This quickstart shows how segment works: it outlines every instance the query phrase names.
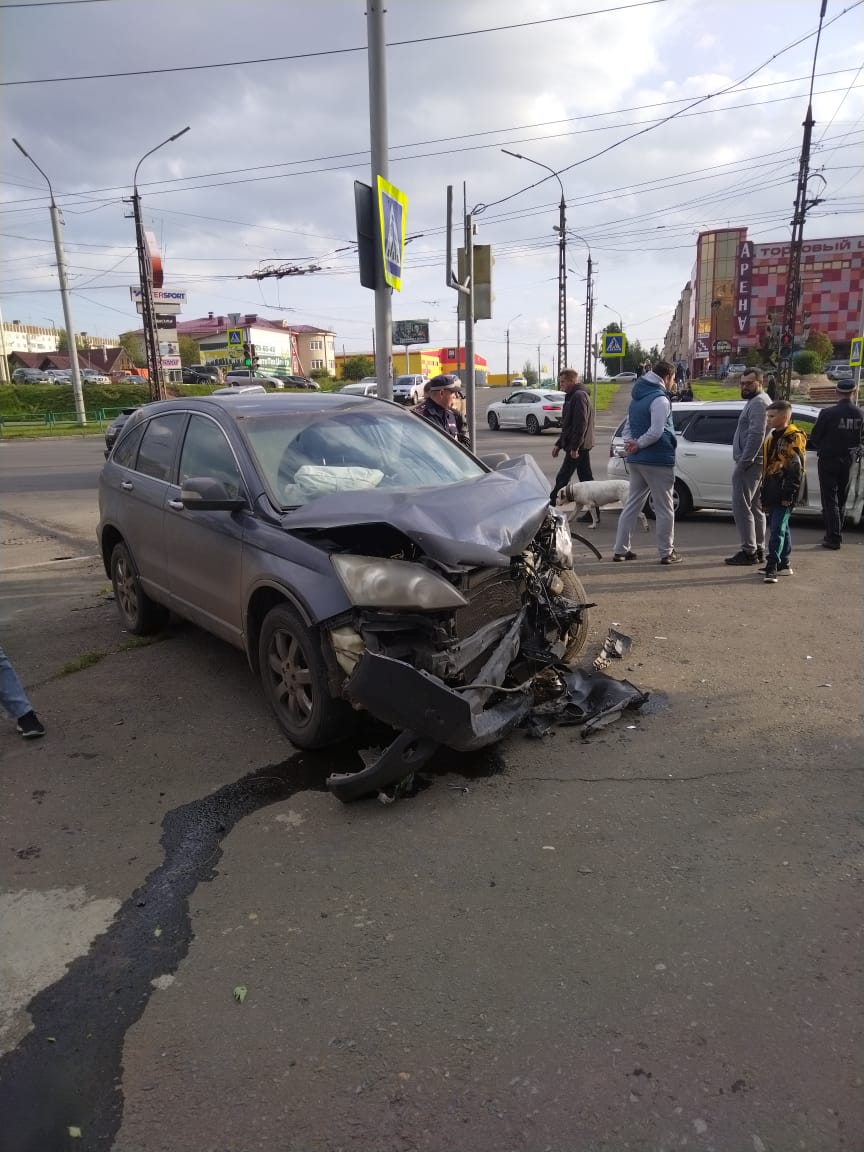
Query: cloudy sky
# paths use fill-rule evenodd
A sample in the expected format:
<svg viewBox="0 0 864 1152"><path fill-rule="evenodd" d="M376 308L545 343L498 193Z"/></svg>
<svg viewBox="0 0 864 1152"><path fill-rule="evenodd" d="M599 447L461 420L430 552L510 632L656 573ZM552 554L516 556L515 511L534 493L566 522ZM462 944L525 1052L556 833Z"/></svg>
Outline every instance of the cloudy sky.
<svg viewBox="0 0 864 1152"><path fill-rule="evenodd" d="M402 293L394 296L393 319L430 318L434 346L456 341L455 293L443 283L446 184L479 206L477 239L495 251L495 319L478 324L478 350L501 372L508 324L515 364L538 354L550 365L556 337L558 184L535 165L502 154L505 147L562 171L569 226L590 245L596 268L596 327L621 314L628 332L649 344L661 340L693 262L696 233L708 227L746 224L754 238L788 238L819 0L619 0L389 0L386 21L391 180L409 195L408 245ZM374 297L359 284L354 247L353 181L370 179L365 6L360 0L91 0L53 4L0 2L3 139L0 145L0 296L5 320L62 325L44 182L10 141L16 136L51 179L63 214L76 329L110 336L136 325L127 287L136 280L133 227L125 204L136 163L147 150L188 124L192 130L145 162L138 177L146 223L162 239L167 285L189 291L185 317L241 310L332 328L348 352L370 348ZM860 0L829 0L817 65L813 167L825 175L824 201L809 216L808 237L864 234L864 8ZM586 244L573 237L568 250L570 361L581 367ZM279 281L240 278L271 262L321 265L321 272ZM742 80L733 92L710 99L664 125L657 122ZM150 74L56 82L48 79L135 72ZM267 62L197 69L193 66L275 57Z"/></svg>

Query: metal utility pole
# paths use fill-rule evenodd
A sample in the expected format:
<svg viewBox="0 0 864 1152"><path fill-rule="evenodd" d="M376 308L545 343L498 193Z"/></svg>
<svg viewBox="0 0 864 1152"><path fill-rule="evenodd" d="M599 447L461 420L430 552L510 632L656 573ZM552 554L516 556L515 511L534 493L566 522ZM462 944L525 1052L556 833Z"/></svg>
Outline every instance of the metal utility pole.
<svg viewBox="0 0 864 1152"><path fill-rule="evenodd" d="M819 23L814 51L807 111L803 125L804 131L795 199L786 287L778 353L778 398L788 400L791 393L792 355L794 350L797 313L801 295L801 283L800 274L804 227L807 210L820 202L819 197L808 200L807 191L813 122L812 101L816 65L822 26L827 7L827 0L821 0Z"/></svg>
<svg viewBox="0 0 864 1152"><path fill-rule="evenodd" d="M83 426L86 422L82 385L79 368L76 343L67 283L65 259L60 230L60 214L54 198L53 188L49 179L45 173L14 137L13 142L19 150L33 165L47 182L50 196L50 214L55 250L61 299L64 316L77 422Z"/></svg>
<svg viewBox="0 0 864 1152"><path fill-rule="evenodd" d="M510 381L510 327L517 319L521 318L523 314L518 314L507 324L506 335L506 368L507 384L509 387Z"/></svg>
<svg viewBox="0 0 864 1152"><path fill-rule="evenodd" d="M589 253L587 261L586 310L585 346L584 371L584 379L586 383L592 382L591 350L593 335L593 310L594 306L593 291L593 268L592 257L589 248ZM595 389L595 408L596 406L596 387Z"/></svg>
<svg viewBox="0 0 864 1152"><path fill-rule="evenodd" d="M452 265L452 239L453 187L448 184L446 202L446 254L445 279L447 286L458 292L460 299L464 297L465 328L465 374L463 380L466 396L466 428L470 448L474 450L476 438L475 405L474 316L475 308L474 278L473 215L467 211L467 195L463 184L464 226L464 244L465 258L462 281L454 272ZM457 306L457 362L459 357L458 340L458 310Z"/></svg>
<svg viewBox="0 0 864 1152"><path fill-rule="evenodd" d="M2 309L0 309L0 383L5 384L10 384L10 377L8 365L5 335L5 324L2 314Z"/></svg>
<svg viewBox="0 0 864 1152"><path fill-rule="evenodd" d="M542 383L541 378L541 348L538 344L537 351L537 364L538 388L540 388Z"/></svg>
<svg viewBox="0 0 864 1152"><path fill-rule="evenodd" d="M176 140L189 131L191 127L187 126L144 154L136 165L133 176L133 214L136 232L136 242L142 303L142 317L151 399L164 399L164 391L161 378L161 368L153 298L153 271L144 233L140 196L137 186L137 176L143 161L163 147Z"/></svg>
<svg viewBox="0 0 864 1152"><path fill-rule="evenodd" d="M547 165L521 154L502 149L504 153L513 157L536 165L547 171L558 181L560 190L559 223L553 229L559 233L558 296L558 321L557 354L559 371L568 366L566 284L567 278L566 255L566 205L563 184L558 173Z"/></svg>
<svg viewBox="0 0 864 1152"><path fill-rule="evenodd" d="M376 238L381 235L381 226L377 178L389 179L389 151L387 109L386 52L384 19L385 9L382 0L367 0L367 27L370 125L371 169ZM383 258L379 245L376 241L376 258L379 270L375 290L376 374L379 398L392 400L393 392L391 291L383 277Z"/></svg>

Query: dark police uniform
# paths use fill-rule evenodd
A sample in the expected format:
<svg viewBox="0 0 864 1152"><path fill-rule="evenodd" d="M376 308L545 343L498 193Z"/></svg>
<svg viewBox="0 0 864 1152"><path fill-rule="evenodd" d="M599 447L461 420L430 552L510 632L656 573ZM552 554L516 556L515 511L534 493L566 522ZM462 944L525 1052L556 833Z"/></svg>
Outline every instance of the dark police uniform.
<svg viewBox="0 0 864 1152"><path fill-rule="evenodd" d="M427 419L445 433L451 436L465 446L470 446L463 417L458 411L444 408L434 402L432 398L428 397L412 409L412 412Z"/></svg>
<svg viewBox="0 0 864 1152"><path fill-rule="evenodd" d="M851 469L861 450L864 412L850 399L854 386L850 380L848 388L842 380L838 385L838 390L850 393L849 397L821 411L810 435L810 443L818 453L818 472L825 533L823 545L832 549L839 549L842 543L842 528L845 506L849 490Z"/></svg>

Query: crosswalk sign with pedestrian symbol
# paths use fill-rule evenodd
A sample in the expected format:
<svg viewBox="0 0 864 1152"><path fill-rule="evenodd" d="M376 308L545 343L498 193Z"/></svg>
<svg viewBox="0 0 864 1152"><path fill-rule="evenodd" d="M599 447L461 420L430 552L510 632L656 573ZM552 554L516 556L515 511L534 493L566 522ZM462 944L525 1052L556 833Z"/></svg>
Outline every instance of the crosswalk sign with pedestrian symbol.
<svg viewBox="0 0 864 1152"><path fill-rule="evenodd" d="M227 331L227 344L229 348L238 347L242 347L244 341L242 328L229 328Z"/></svg>
<svg viewBox="0 0 864 1152"><path fill-rule="evenodd" d="M378 175L377 183L379 215L384 275L385 282L392 288L399 291L401 287L406 228L407 206L407 196Z"/></svg>
<svg viewBox="0 0 864 1152"><path fill-rule="evenodd" d="M622 333L605 333L603 339L603 356L623 356L626 352L626 336Z"/></svg>

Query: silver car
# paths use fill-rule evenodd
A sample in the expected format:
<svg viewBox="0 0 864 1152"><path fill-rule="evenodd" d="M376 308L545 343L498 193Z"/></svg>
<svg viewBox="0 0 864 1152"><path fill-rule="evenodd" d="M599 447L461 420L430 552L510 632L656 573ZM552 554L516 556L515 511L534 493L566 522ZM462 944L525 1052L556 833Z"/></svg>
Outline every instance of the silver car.
<svg viewBox="0 0 864 1152"><path fill-rule="evenodd" d="M573 661L587 639L589 606L575 572L566 518L548 505L548 483L531 457L499 460L494 471L449 437L397 405L340 393L192 397L150 404L130 416L100 476L98 543L124 629L140 634L158 630L171 610L244 650L283 729L297 747L316 748L347 736L358 707L402 731L375 770L403 775L442 744L466 751L497 740L528 714L533 680L554 660Z"/></svg>

